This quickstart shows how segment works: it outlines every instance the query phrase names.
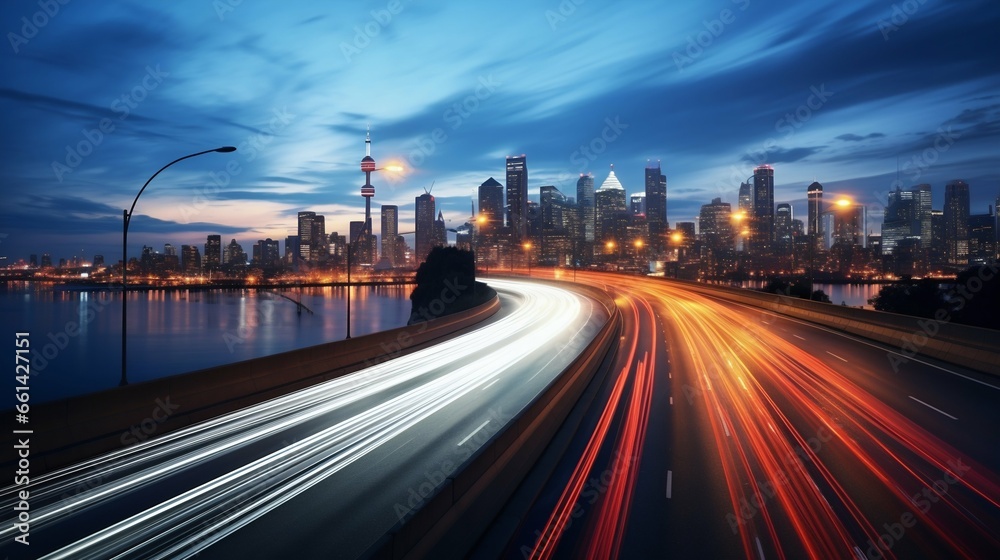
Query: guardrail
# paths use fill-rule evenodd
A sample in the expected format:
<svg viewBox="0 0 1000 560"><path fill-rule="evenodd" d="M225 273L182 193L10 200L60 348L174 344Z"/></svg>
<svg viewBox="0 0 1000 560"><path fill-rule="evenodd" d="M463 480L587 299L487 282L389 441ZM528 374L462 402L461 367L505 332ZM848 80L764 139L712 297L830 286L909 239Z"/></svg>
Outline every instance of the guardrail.
<svg viewBox="0 0 1000 560"><path fill-rule="evenodd" d="M418 508L411 512L369 549L365 556L380 559L462 557L468 552L505 504L535 463L581 396L609 352L614 348L620 332L622 319L617 307L607 294L595 288L574 286L601 302L609 312L609 317L587 349L539 395L450 476Z"/></svg>
<svg viewBox="0 0 1000 560"><path fill-rule="evenodd" d="M441 337L450 336L495 314L501 308L495 292L487 302L467 310L413 325L245 361L111 389L31 407L32 473L39 474L174 430L347 374L427 346ZM14 436L9 432L0 441L0 446L12 450ZM3 465L13 465L9 459Z"/></svg>
<svg viewBox="0 0 1000 560"><path fill-rule="evenodd" d="M1000 377L1000 333L994 330L946 322L945 318L924 318L812 301L788 296L679 280L662 279L686 289L809 321L893 346L901 356L889 354L886 359L894 368L910 357L920 354Z"/></svg>

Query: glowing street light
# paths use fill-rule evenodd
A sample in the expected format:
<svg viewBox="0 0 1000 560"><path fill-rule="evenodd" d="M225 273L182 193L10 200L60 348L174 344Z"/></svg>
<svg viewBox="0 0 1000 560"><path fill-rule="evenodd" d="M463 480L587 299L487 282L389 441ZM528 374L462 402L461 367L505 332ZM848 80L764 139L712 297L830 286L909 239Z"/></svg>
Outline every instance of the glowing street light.
<svg viewBox="0 0 1000 560"><path fill-rule="evenodd" d="M225 146L218 148L194 153L178 158L163 166L148 179L136 196L130 208L123 211L122 295L122 324L121 335L122 339L121 372L120 386L127 385L127 373L126 369L127 343L127 279L127 236L131 218L138 199L153 179L163 171L174 164L187 159L212 152L227 153L234 152L238 148L231 146Z"/></svg>

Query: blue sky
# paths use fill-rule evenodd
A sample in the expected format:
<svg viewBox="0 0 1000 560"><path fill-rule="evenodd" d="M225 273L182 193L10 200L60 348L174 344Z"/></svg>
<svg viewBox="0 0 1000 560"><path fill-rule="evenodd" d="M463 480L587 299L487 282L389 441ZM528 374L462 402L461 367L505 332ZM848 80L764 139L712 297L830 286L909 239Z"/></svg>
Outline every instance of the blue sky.
<svg viewBox="0 0 1000 560"><path fill-rule="evenodd" d="M801 218L808 184L818 179L830 196L844 194L869 205L870 227L878 231L879 211L896 180L898 159L902 187L930 182L939 209L946 181L959 178L971 184L973 213L984 213L1000 192L1000 4L990 1L771 2L763 0L700 2L605 2L577 0L491 3L251 1L104 2L39 0L3 2L0 15L6 42L0 49L3 77L0 93L3 206L0 210L0 252L9 262L48 251L54 258L103 254L112 263L120 257L122 213L151 174L176 157L223 145L239 146L235 154L212 153L179 163L158 176L141 197L130 230L130 257L144 245L203 244L207 233L237 239L247 250L258 239L294 234L297 211L312 210L327 215L327 231L346 232L348 222L363 216L361 159L366 124L371 126L375 161L402 163L409 171L398 179L376 172L375 228L379 204L399 204L402 231L411 230L414 197L430 186L452 227L466 221L477 186L491 176L504 182L504 156L527 154L530 196L537 200L539 185L553 184L572 196L579 173L592 171L599 186L612 163L628 194L641 192L646 159L659 159L668 182L668 220L691 221L714 196L736 204L738 185L758 162L775 166L776 202L790 202Z"/></svg>

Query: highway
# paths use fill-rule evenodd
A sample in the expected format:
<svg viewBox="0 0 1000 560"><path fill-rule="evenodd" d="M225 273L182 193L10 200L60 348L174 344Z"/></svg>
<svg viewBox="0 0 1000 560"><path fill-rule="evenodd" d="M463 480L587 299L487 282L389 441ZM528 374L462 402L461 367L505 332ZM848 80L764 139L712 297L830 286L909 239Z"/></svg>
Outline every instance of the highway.
<svg viewBox="0 0 1000 560"><path fill-rule="evenodd" d="M502 312L478 328L444 342L358 372L234 412L31 480L29 546L15 543L16 487L6 487L0 493L4 522L0 525L1 555L12 558L267 558L290 557L354 558L360 556L400 519L405 519L456 469L553 380L587 345L607 319L605 308L588 298L559 287L514 280L488 280L501 295Z"/></svg>
<svg viewBox="0 0 1000 560"><path fill-rule="evenodd" d="M531 504L516 514L523 520L503 550L495 550L495 537L474 552L474 558L805 558L993 558L1000 550L1000 455L996 429L1000 422L1000 379L918 357L892 370L893 349L825 328L701 295L658 279L578 272L577 281L606 288L614 295L626 322L617 360L565 455L541 487L519 489L520 500Z"/></svg>

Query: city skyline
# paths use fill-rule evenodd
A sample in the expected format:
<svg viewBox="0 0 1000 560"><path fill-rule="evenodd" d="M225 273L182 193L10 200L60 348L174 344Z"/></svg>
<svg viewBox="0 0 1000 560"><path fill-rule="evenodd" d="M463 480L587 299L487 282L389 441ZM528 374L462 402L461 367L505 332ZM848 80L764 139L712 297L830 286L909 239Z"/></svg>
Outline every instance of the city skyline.
<svg viewBox="0 0 1000 560"><path fill-rule="evenodd" d="M251 242L293 234L298 211L314 211L327 217L327 231L348 231L348 222L361 219L359 143L370 123L378 162L398 161L409 170L400 180L374 172L375 206L398 205L401 231L412 231L413 199L433 182L437 206L451 227L464 223L477 186L489 177L501 177L502 158L526 153L532 159L527 197L537 202L540 185L552 185L572 197L580 173L593 173L599 185L612 162L628 196L643 192L645 162L659 160L667 181L670 224L694 220L702 205L718 197L736 207L739 186L760 162L775 166L774 201L791 203L795 216L806 216L806 186L818 180L827 198L846 194L873 208L884 207L899 168L902 188L931 183L934 209L943 208L944 184L959 179L970 185L971 214L982 214L1000 191L1000 173L994 165L1000 80L990 61L991 34L1000 14L991 3L919 7L902 21L890 6L781 6L740 0L724 7L637 5L606 7L586 3L567 9L529 5L520 10L480 7L431 8L408 3L366 6L332 14L294 5L278 14L253 5L100 6L86 12L70 4L42 19L36 2L11 3L0 8L9 43L1 56L19 80L0 89L0 107L13 134L3 139L3 183L12 195L2 214L0 252L11 262L35 252L69 257L84 249L114 263L120 250L121 212L154 169L185 153L231 143L241 148L233 154L214 154L175 166L153 182L136 209L128 255L151 243L201 243L209 233ZM631 30L651 8L664 13L662 33L646 37ZM515 11L521 26L485 46L479 38L510 19ZM271 31L274 21L298 29L294 37ZM440 39L428 30L450 22L455 31ZM768 83L761 91L743 86L752 79ZM869 227L877 230L881 218L869 210ZM351 90L361 76L371 87Z"/></svg>

